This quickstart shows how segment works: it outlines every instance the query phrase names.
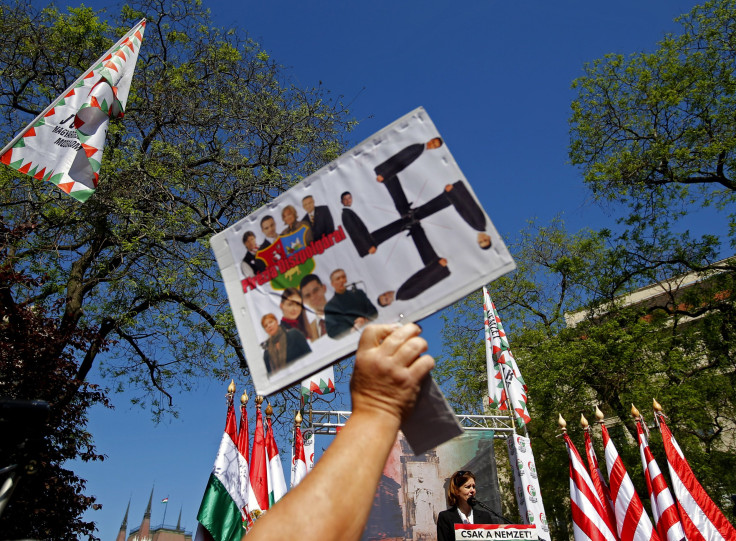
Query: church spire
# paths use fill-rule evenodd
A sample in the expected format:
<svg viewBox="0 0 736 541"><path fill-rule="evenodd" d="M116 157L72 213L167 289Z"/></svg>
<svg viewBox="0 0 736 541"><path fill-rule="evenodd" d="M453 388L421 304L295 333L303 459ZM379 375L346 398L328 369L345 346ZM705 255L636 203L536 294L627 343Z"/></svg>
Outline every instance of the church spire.
<svg viewBox="0 0 736 541"><path fill-rule="evenodd" d="M151 493L149 497L149 501L144 515L144 518L148 518L150 519L151 514L152 498L154 490L154 486L152 489Z"/></svg>
<svg viewBox="0 0 736 541"><path fill-rule="evenodd" d="M130 505L130 498L126 510L116 541L125 541L127 528L127 524Z"/></svg>
<svg viewBox="0 0 736 541"><path fill-rule="evenodd" d="M181 521L182 509L180 506L180 510L176 528L177 531L181 530Z"/></svg>

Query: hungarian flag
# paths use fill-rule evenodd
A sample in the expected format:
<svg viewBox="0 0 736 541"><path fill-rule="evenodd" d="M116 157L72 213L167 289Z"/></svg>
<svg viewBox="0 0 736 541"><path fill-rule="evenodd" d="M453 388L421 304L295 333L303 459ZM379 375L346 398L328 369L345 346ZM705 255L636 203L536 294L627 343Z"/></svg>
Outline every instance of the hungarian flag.
<svg viewBox="0 0 736 541"><path fill-rule="evenodd" d="M216 541L238 541L244 533L242 510L247 503L242 499L240 484L240 473L241 461L237 446L237 428L234 408L231 400L228 407L225 430L207 487L201 503L197 517L199 524L197 538L205 539L210 538ZM203 533L202 528L206 530L207 534Z"/></svg>
<svg viewBox="0 0 736 541"><path fill-rule="evenodd" d="M595 488L577 450L566 432L562 434L568 451L569 461L570 500L571 504L573 521L573 531L575 541L619 541L608 521L606 511L596 492Z"/></svg>
<svg viewBox="0 0 736 541"><path fill-rule="evenodd" d="M616 521L609 488L602 474L592 442L590 435L590 429L586 427L584 430L584 439L586 454L590 476L599 498L607 512L606 517L610 526L612 531L616 533Z"/></svg>
<svg viewBox="0 0 736 541"><path fill-rule="evenodd" d="M94 192L97 186L109 119L123 117L135 67L141 45L146 22L144 18L122 38L39 115L0 152L0 161L6 165L38 180L48 180L66 193L80 201L86 201Z"/></svg>
<svg viewBox="0 0 736 541"><path fill-rule="evenodd" d="M505 388L508 393L509 401L513 410L517 424L522 427L531 420L528 411L526 385L522 377L515 360L511 352L509 343L503 328L500 317L484 286L484 305L488 307L486 325L490 329L491 339L491 350L494 368L496 373L492 376L497 382L499 372L505 381ZM491 375L489 371L489 397L491 397Z"/></svg>
<svg viewBox="0 0 736 541"><path fill-rule="evenodd" d="M679 510L683 528L689 541L711 541L732 540L736 539L736 531L699 483L667 425L662 414L657 412L656 416L662 436L674 491L679 503Z"/></svg>
<svg viewBox="0 0 736 541"><path fill-rule="evenodd" d="M487 371L489 407L492 409L507 410L507 401L501 372L497 367L493 357L493 348L494 334L491 325L495 326L495 316L491 308L491 301L487 289L483 286L484 301L483 305L485 334L486 363ZM500 347L500 339L497 347ZM495 334L497 337L497 330Z"/></svg>
<svg viewBox="0 0 736 541"><path fill-rule="evenodd" d="M610 485L610 492L614 505L618 533L621 541L660 541L659 537L643 507L641 500L635 490L634 486L609 434L606 427L602 425L602 432L605 451L605 455Z"/></svg>
<svg viewBox="0 0 736 541"><path fill-rule="evenodd" d="M256 423L250 467L250 484L254 493L260 509L263 511L269 509L268 486L268 466L266 450L266 441L263 423L261 407L257 405L256 414Z"/></svg>
<svg viewBox="0 0 736 541"><path fill-rule="evenodd" d="M301 382L301 393L305 400L312 393L322 395L335 392L334 379L334 369L332 365L306 379Z"/></svg>
<svg viewBox="0 0 736 541"><path fill-rule="evenodd" d="M237 446L243 462L243 466L240 471L241 483L241 493L242 499L246 502L246 506L243 510L247 523L248 530L253 523L254 512L260 509L257 499L250 483L248 458L249 454L248 425L246 406L241 404L241 411L240 424L238 432L238 437Z"/></svg>
<svg viewBox="0 0 736 541"><path fill-rule="evenodd" d="M295 428L295 441L292 453L291 479L290 488L294 488L306 475L307 471L306 457L305 454L303 436L300 428L297 424Z"/></svg>
<svg viewBox="0 0 736 541"><path fill-rule="evenodd" d="M269 506L271 506L282 498L286 494L287 490L283 469L280 459L278 449L274 437L270 418L267 419L268 427L266 437L266 446L268 457L268 488Z"/></svg>
<svg viewBox="0 0 736 541"><path fill-rule="evenodd" d="M666 481L649 447L647 437L644 430L642 418L638 418L636 423L640 453L653 516L660 538L664 541L680 541L686 537L680 521L676 504L667 485Z"/></svg>

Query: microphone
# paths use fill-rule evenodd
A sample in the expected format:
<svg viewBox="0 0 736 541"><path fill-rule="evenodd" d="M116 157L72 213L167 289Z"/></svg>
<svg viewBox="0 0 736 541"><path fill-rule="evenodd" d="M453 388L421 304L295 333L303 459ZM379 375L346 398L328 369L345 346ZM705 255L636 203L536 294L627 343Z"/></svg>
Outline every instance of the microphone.
<svg viewBox="0 0 736 541"><path fill-rule="evenodd" d="M476 499L474 495L468 498L467 503L472 507L478 505L485 510L489 512L496 517L502 519L507 525L512 523L504 516L498 513L486 505Z"/></svg>

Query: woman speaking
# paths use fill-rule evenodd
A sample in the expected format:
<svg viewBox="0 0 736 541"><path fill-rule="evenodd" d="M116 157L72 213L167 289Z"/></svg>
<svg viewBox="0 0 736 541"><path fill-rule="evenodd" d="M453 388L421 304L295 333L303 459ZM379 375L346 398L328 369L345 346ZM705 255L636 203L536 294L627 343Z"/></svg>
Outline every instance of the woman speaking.
<svg viewBox="0 0 736 541"><path fill-rule="evenodd" d="M475 476L471 471L460 471L453 473L447 488L447 503L450 509L440 512L437 521L437 541L455 541L455 535L454 524L490 524L494 523L493 517L488 513L480 509L474 509L469 502L476 494Z"/></svg>

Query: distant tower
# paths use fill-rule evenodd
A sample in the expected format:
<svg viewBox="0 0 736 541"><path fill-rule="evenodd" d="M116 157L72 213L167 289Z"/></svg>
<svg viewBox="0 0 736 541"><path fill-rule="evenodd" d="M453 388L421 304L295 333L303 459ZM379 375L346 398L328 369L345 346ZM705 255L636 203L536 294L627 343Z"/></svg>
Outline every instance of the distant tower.
<svg viewBox="0 0 736 541"><path fill-rule="evenodd" d="M176 527L161 524L151 528L151 515L153 496L153 489L152 489L146 509L140 527L132 529L129 535L125 539L125 530L127 526L128 510L126 512L121 529L116 541L192 541L192 533L184 530L181 526L181 518L182 512L181 507ZM128 508L131 506L129 501Z"/></svg>
<svg viewBox="0 0 736 541"><path fill-rule="evenodd" d="M127 524L128 516L130 505L130 499L123 519L116 541L125 541L126 539Z"/></svg>

